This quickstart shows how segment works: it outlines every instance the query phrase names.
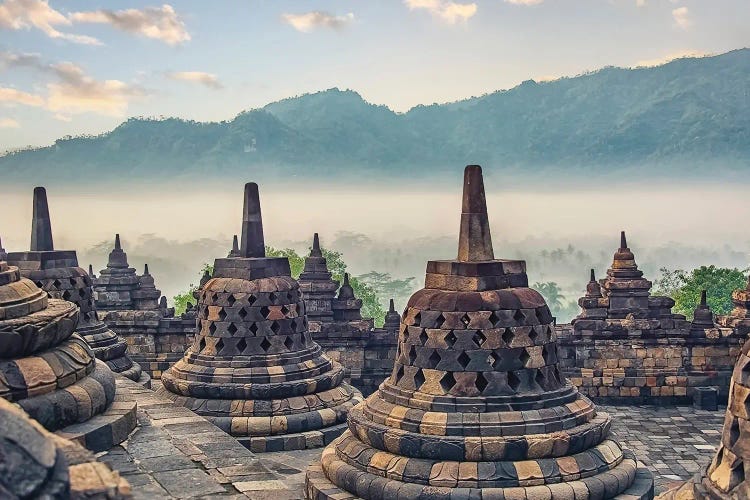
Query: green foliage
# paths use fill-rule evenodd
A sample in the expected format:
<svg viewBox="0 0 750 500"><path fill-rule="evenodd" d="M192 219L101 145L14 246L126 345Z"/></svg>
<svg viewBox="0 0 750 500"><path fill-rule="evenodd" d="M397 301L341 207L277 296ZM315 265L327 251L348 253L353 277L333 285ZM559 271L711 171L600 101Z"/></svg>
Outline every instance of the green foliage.
<svg viewBox="0 0 750 500"><path fill-rule="evenodd" d="M375 271L358 276L358 279L371 287L376 293L380 297L386 302L391 298L400 303L404 303L414 291L417 285L415 277L410 277L403 279L395 279L388 273L382 273Z"/></svg>
<svg viewBox="0 0 750 500"><path fill-rule="evenodd" d="M551 281L549 282L537 282L531 287L538 291L544 298L553 315L559 323L568 322L578 313L578 304L574 301L567 301L558 284Z"/></svg>
<svg viewBox="0 0 750 500"><path fill-rule="evenodd" d="M297 251L290 248L282 249L277 249L269 246L265 246L266 256L273 257L286 257L289 261L292 278L298 279L304 268L304 258L295 252Z"/></svg>
<svg viewBox="0 0 750 500"><path fill-rule="evenodd" d="M194 306L196 305L196 300L193 295L198 290L198 285L191 283L188 290L179 294L174 296L173 299L175 311L175 315L178 316L186 312L187 304L190 303ZM209 275L213 275L213 265L206 263L205 262L199 273L198 283L206 271Z"/></svg>
<svg viewBox="0 0 750 500"><path fill-rule="evenodd" d="M654 283L654 293L670 296L675 302L674 312L685 315L688 319L692 319L694 311L700 300L701 291L705 289L707 293L707 303L715 314L722 315L728 314L732 308L731 294L734 290L745 288L747 281L746 275L748 269L741 270L737 269L722 268L711 265L712 266L702 266L689 272L680 269L672 270L664 268L660 269L661 275Z"/></svg>

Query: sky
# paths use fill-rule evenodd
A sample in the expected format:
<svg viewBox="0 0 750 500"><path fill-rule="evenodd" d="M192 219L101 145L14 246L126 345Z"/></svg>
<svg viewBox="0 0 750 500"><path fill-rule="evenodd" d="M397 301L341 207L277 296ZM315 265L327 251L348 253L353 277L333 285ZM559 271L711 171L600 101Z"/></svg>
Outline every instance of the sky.
<svg viewBox="0 0 750 500"><path fill-rule="evenodd" d="M229 120L242 110L257 108L276 100L335 87L354 89L368 101L403 113L415 105L449 102L512 87L528 79L543 80L571 76L610 65L627 67L656 65L678 57L717 54L750 45L750 0L385 0L373 2L362 0L288 1L276 0L189 0L162 4L158 1L0 0L0 151L31 145L48 145L61 136L104 133L131 116L172 116L201 121Z"/></svg>

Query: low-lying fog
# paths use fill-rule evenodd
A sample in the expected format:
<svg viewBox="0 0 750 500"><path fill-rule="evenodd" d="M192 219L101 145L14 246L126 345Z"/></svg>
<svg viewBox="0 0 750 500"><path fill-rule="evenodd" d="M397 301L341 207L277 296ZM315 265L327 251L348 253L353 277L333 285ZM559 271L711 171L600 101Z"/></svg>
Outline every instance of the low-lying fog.
<svg viewBox="0 0 750 500"><path fill-rule="evenodd" d="M746 185L682 186L615 184L579 188L546 186L504 190L487 181L488 203L496 258L525 258L531 283L551 280L560 284L567 301L574 301L583 292L591 266L603 275L619 242L619 230L625 230L638 262L648 279L658 278L660 267L689 269L708 264L744 268L749 264L750 237L744 222L750 219ZM180 186L138 187L118 186L109 191L87 187L47 187L56 249L77 249L81 267L92 264L96 272L105 266L115 233L119 232L131 265L140 271L147 262L158 286L169 299L197 281L201 265L228 253L232 235L240 231L243 186L239 183L229 186ZM373 270L390 274L395 278L416 277L415 286L422 286L426 260L455 257L460 208L461 185L457 182L455 189L422 187L418 182L394 183L393 188L353 186L336 190L302 186L260 185L266 243L275 247L290 247L306 253L314 232L319 232L323 246L342 252L351 272L358 276ZM29 249L32 189L9 191L0 191L0 236L7 251Z"/></svg>

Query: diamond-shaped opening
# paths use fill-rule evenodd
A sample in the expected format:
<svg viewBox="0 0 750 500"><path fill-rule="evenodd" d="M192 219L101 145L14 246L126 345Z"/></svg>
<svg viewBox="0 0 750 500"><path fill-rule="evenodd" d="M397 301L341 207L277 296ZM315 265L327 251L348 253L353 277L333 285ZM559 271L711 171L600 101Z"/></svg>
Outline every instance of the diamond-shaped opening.
<svg viewBox="0 0 750 500"><path fill-rule="evenodd" d="M404 370L403 366L400 366L395 375L395 382L396 384L403 378L404 374Z"/></svg>
<svg viewBox="0 0 750 500"><path fill-rule="evenodd" d="M41 281L35 281L35 285L36 284L38 288L44 288L44 283Z"/></svg>
<svg viewBox="0 0 750 500"><path fill-rule="evenodd" d="M496 313L495 311L492 311L488 319L488 321L492 324L493 328L496 326L500 319Z"/></svg>
<svg viewBox="0 0 750 500"><path fill-rule="evenodd" d="M265 337L264 337L260 344L261 350L262 348L264 352L267 352L272 345L270 341Z"/></svg>
<svg viewBox="0 0 750 500"><path fill-rule="evenodd" d="M457 338L454 333L452 329L445 337L446 342L449 347L453 347L455 344L457 340Z"/></svg>
<svg viewBox="0 0 750 500"><path fill-rule="evenodd" d="M471 320L471 319L466 313L461 317L461 321L464 326L464 327L468 327L469 324Z"/></svg>
<svg viewBox="0 0 750 500"><path fill-rule="evenodd" d="M285 347L289 350L292 350L294 343L293 339L291 337L287 337L285 341L284 342Z"/></svg>
<svg viewBox="0 0 750 500"><path fill-rule="evenodd" d="M215 344L215 351L218 353L223 349L224 345L223 339L219 338L217 342Z"/></svg>
<svg viewBox="0 0 750 500"><path fill-rule="evenodd" d="M257 334L258 330L258 328L257 323L253 322L249 328L249 329L253 334Z"/></svg>
<svg viewBox="0 0 750 500"><path fill-rule="evenodd" d="M537 338L539 337L539 334L537 330L537 327L533 327L530 332L529 335L529 337L532 342L532 343L536 343Z"/></svg>
<svg viewBox="0 0 750 500"><path fill-rule="evenodd" d="M288 292L287 295L287 300L292 301L293 301L294 297L292 293L290 292Z"/></svg>
<svg viewBox="0 0 750 500"><path fill-rule="evenodd" d="M233 323L230 323L228 327L227 326L227 331L232 335L234 335L238 330L237 326Z"/></svg>
<svg viewBox="0 0 750 500"><path fill-rule="evenodd" d="M549 356L550 352L548 350L547 346L545 345L542 350L542 356L545 361L545 364L549 364Z"/></svg>
<svg viewBox="0 0 750 500"><path fill-rule="evenodd" d="M247 299L248 304L252 306L257 300L257 298L253 295L249 295Z"/></svg>
<svg viewBox="0 0 750 500"><path fill-rule="evenodd" d="M59 289L59 288L61 284L60 280L56 279L55 279L52 284L54 288Z"/></svg>
<svg viewBox="0 0 750 500"><path fill-rule="evenodd" d="M467 355L465 351L464 351L458 356L457 361L461 367L465 370L468 365L471 361L471 358Z"/></svg>
<svg viewBox="0 0 750 500"><path fill-rule="evenodd" d="M76 279L71 277L69 280L70 284L75 287L77 283Z"/></svg>
<svg viewBox="0 0 750 500"><path fill-rule="evenodd" d="M292 331L296 331L297 325L296 319L292 319L290 322L290 327Z"/></svg>
<svg viewBox="0 0 750 500"><path fill-rule="evenodd" d="M271 325L271 329L276 335L280 330L281 328L278 322L277 321L273 321Z"/></svg>
<svg viewBox="0 0 750 500"><path fill-rule="evenodd" d="M247 312L244 308L241 308L238 312L238 316L242 319L244 320L248 313Z"/></svg>
<svg viewBox="0 0 750 500"><path fill-rule="evenodd" d="M502 334L501 337L505 343L505 344L510 345L514 337L514 334L510 328L506 328Z"/></svg>
<svg viewBox="0 0 750 500"><path fill-rule="evenodd" d="M247 347L247 343L244 337L243 337L237 342L236 347L239 353L240 353L244 352Z"/></svg>
<svg viewBox="0 0 750 500"><path fill-rule="evenodd" d="M223 307L219 311L218 316L221 321L224 321L226 318L227 314Z"/></svg>
<svg viewBox="0 0 750 500"><path fill-rule="evenodd" d="M421 312L419 312L414 316L413 325L414 326L420 326L421 322Z"/></svg>
<svg viewBox="0 0 750 500"><path fill-rule="evenodd" d="M440 382L441 387L445 393L449 393L452 388L454 387L456 382L454 377L451 372L446 372L441 379Z"/></svg>
<svg viewBox="0 0 750 500"><path fill-rule="evenodd" d="M205 349L206 345L205 337L201 337L199 343L198 347L199 347L198 351L199 353L203 351Z"/></svg>
<svg viewBox="0 0 750 500"><path fill-rule="evenodd" d="M418 391L424 383L425 382L425 378L423 373L421 369L418 369L414 377L415 387Z"/></svg>
<svg viewBox="0 0 750 500"><path fill-rule="evenodd" d="M218 299L219 295L217 293L213 293L212 296L212 301L215 303Z"/></svg>
<svg viewBox="0 0 750 500"><path fill-rule="evenodd" d="M485 377L484 377L483 373L479 372L478 371L476 378L475 385L481 394L489 384Z"/></svg>
<svg viewBox="0 0 750 500"><path fill-rule="evenodd" d="M517 392L517 391L520 386L520 380L516 374L514 374L516 373L511 371L507 373L507 381L509 386L512 390Z"/></svg>
<svg viewBox="0 0 750 500"><path fill-rule="evenodd" d="M79 297L83 299L87 297L87 293L88 289L86 288L82 288L78 289L78 291Z"/></svg>
<svg viewBox="0 0 750 500"><path fill-rule="evenodd" d="M230 294L227 299L227 302L230 307L236 302L236 300L234 296Z"/></svg>
<svg viewBox="0 0 750 500"><path fill-rule="evenodd" d="M208 329L210 334L212 334L212 335L216 332L216 328L217 328L214 322L211 322Z"/></svg>
<svg viewBox="0 0 750 500"><path fill-rule="evenodd" d="M266 318L268 317L270 310L267 306L262 306L260 309L260 311L263 317Z"/></svg>
<svg viewBox="0 0 750 500"><path fill-rule="evenodd" d="M420 343L423 345L425 345L428 339L428 336L425 329L422 329L419 336Z"/></svg>
<svg viewBox="0 0 750 500"><path fill-rule="evenodd" d="M542 370L537 370L537 372L535 376L535 380L538 385L543 389L546 387L547 379L545 375Z"/></svg>
<svg viewBox="0 0 750 500"><path fill-rule="evenodd" d="M432 369L435 369L441 360L441 358L439 354L438 354L436 350L433 350L433 351L429 358L428 359L428 367Z"/></svg>
<svg viewBox="0 0 750 500"><path fill-rule="evenodd" d="M479 347L481 348L486 341L487 339L486 335L480 330L473 335L472 339L475 344Z"/></svg>
<svg viewBox="0 0 750 500"><path fill-rule="evenodd" d="M411 365L413 365L417 357L417 355L414 344L410 348L408 355L409 363Z"/></svg>
<svg viewBox="0 0 750 500"><path fill-rule="evenodd" d="M729 438L729 448L733 448L738 439L740 435L740 431L738 422L738 418L733 418L732 423L730 427Z"/></svg>
<svg viewBox="0 0 750 500"><path fill-rule="evenodd" d="M518 311L517 309L514 315L514 320L516 320L518 322L523 322L526 318L522 311L519 309Z"/></svg>
<svg viewBox="0 0 750 500"><path fill-rule="evenodd" d="M439 329L442 328L443 325L445 321L445 318L441 312L437 318L436 317L435 324L435 328Z"/></svg>
<svg viewBox="0 0 750 500"><path fill-rule="evenodd" d="M281 307L280 312L285 316L289 313L289 309L285 305Z"/></svg>
<svg viewBox="0 0 750 500"><path fill-rule="evenodd" d="M494 369L496 368L500 361L500 357L497 353L493 351L489 355L487 359L487 363Z"/></svg>
<svg viewBox="0 0 750 500"><path fill-rule="evenodd" d="M65 300L69 300L71 296L71 294L69 290L64 290L62 294L62 298Z"/></svg>
<svg viewBox="0 0 750 500"><path fill-rule="evenodd" d="M520 353L519 355L519 359L524 367L526 366L528 361L530 360L530 356L527 350L523 349Z"/></svg>
<svg viewBox="0 0 750 500"><path fill-rule="evenodd" d="M271 292L268 297L270 302L273 304L275 303L278 297L277 296L274 292Z"/></svg>

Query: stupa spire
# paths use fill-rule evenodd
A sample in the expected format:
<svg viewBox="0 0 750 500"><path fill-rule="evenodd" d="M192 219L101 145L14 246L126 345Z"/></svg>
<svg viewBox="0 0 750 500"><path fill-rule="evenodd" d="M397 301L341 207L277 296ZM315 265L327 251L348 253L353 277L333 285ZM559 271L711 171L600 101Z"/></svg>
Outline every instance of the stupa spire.
<svg viewBox="0 0 750 500"><path fill-rule="evenodd" d="M144 266L144 271L143 275L146 276L150 275L149 270L149 268L147 262Z"/></svg>
<svg viewBox="0 0 750 500"><path fill-rule="evenodd" d="M50 251L54 250L53 240L51 228L51 223L47 199L46 191L44 187L35 187L33 193L33 211L31 241L30 251Z"/></svg>
<svg viewBox="0 0 750 500"><path fill-rule="evenodd" d="M122 249L120 240L120 236L118 232L115 236L115 244L114 249L116 250L120 250Z"/></svg>
<svg viewBox="0 0 750 500"><path fill-rule="evenodd" d="M592 268L590 271L590 282L595 282L596 280L595 274L595 270Z"/></svg>
<svg viewBox="0 0 750 500"><path fill-rule="evenodd" d="M465 168L464 175L462 206L458 253L458 261L466 262L494 260L494 256L487 211L485 192L481 167L477 165L470 165Z"/></svg>
<svg viewBox="0 0 750 500"><path fill-rule="evenodd" d="M628 248L627 244L625 231L621 231L620 249L626 249Z"/></svg>
<svg viewBox="0 0 750 500"><path fill-rule="evenodd" d="M707 290L703 290L701 291L700 306L703 307L707 307Z"/></svg>
<svg viewBox="0 0 750 500"><path fill-rule="evenodd" d="M245 184L242 228L240 257L251 258L260 258L265 257L265 247L262 223L261 208L259 198L258 185L254 182Z"/></svg>
<svg viewBox="0 0 750 500"><path fill-rule="evenodd" d="M395 309L394 300L392 297L389 302L389 308L388 312L395 312Z"/></svg>
<svg viewBox="0 0 750 500"><path fill-rule="evenodd" d="M311 257L322 257L322 252L320 246L318 232L314 233L313 241L313 245L310 254Z"/></svg>

